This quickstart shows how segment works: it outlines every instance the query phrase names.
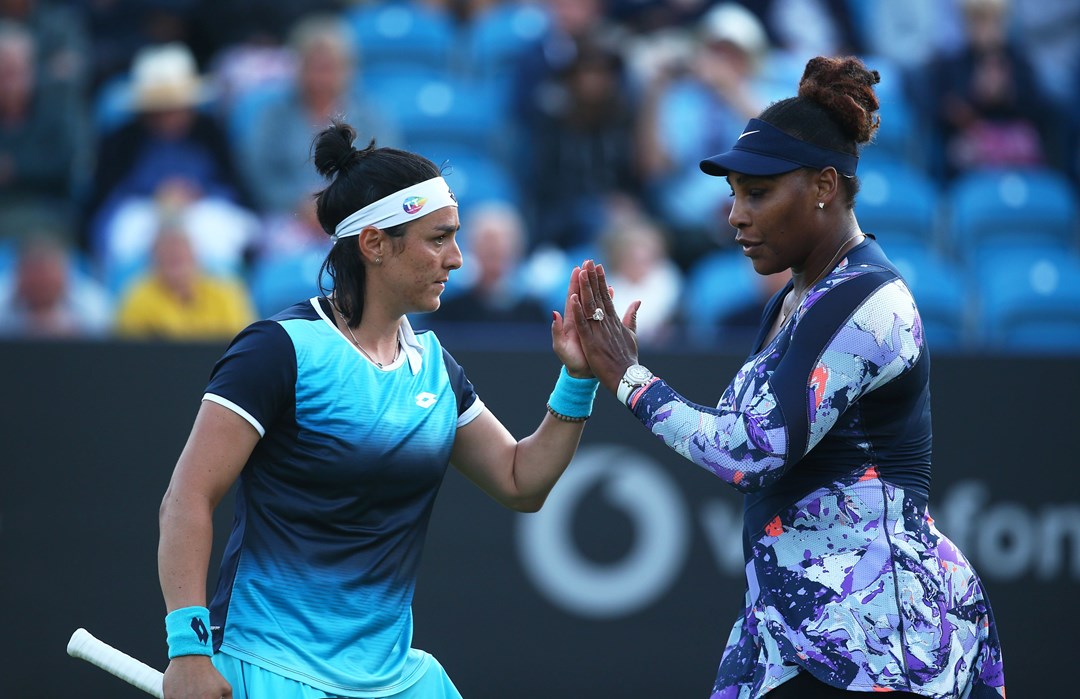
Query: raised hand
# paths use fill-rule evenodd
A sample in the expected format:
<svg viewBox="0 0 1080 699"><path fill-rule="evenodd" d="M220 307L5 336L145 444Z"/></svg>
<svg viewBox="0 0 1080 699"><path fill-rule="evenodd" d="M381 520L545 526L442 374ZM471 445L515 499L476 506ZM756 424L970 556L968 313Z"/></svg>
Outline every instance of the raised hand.
<svg viewBox="0 0 1080 699"><path fill-rule="evenodd" d="M582 267L575 267L570 276L563 314L553 310L552 337L552 348L560 360L566 367L569 374L578 378L592 378L593 374L579 341L577 329L574 323L570 321L572 310L572 298L577 296L579 289L579 275Z"/></svg>
<svg viewBox="0 0 1080 699"><path fill-rule="evenodd" d="M567 313L572 312L578 341L592 371L604 386L615 393L619 381L628 366L637 363L636 316L641 301L632 302L620 321L618 317L602 265L596 265L591 261L586 261L580 269L575 271L578 276L576 293L571 291Z"/></svg>

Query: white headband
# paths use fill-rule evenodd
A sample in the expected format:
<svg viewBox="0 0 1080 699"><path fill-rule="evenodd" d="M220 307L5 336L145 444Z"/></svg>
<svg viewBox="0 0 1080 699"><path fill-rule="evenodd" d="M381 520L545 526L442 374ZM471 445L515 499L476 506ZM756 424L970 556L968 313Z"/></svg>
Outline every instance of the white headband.
<svg viewBox="0 0 1080 699"><path fill-rule="evenodd" d="M365 227L372 226L387 228L408 222L442 208L449 206L458 207L456 198L442 177L436 177L403 189L370 204L348 216L337 225L332 239L334 243L343 238L358 235Z"/></svg>

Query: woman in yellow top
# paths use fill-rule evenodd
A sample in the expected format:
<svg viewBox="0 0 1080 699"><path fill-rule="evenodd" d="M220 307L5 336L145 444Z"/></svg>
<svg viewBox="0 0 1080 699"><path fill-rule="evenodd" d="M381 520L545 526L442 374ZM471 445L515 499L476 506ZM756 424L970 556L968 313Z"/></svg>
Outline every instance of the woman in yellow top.
<svg viewBox="0 0 1080 699"><path fill-rule="evenodd" d="M230 338L256 319L247 290L239 283L209 275L200 268L189 239L181 228L165 227L159 233L153 249L153 267L145 277L134 284L125 295L118 311L116 327L117 334L123 337L192 340Z"/></svg>

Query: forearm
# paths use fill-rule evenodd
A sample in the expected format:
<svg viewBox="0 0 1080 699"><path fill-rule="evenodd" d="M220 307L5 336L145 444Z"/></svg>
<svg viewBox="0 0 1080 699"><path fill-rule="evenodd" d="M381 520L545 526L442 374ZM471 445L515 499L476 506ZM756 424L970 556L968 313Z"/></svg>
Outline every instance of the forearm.
<svg viewBox="0 0 1080 699"><path fill-rule="evenodd" d="M770 485L782 475L790 464L788 445L787 425L777 403L766 393L741 411L723 401L717 409L694 404L682 397L663 381L656 381L633 398L632 411L645 427L674 451L742 492L751 492Z"/></svg>
<svg viewBox="0 0 1080 699"><path fill-rule="evenodd" d="M535 511L540 509L551 490L568 466L574 455L583 432L585 422L565 422L548 413L535 432L517 443L511 469L514 497L514 510Z"/></svg>
<svg viewBox="0 0 1080 699"><path fill-rule="evenodd" d="M159 579L167 611L190 606L207 606L206 582L213 537L212 505L206 498L195 495L186 495L170 489L166 494L159 513L159 530L158 565Z"/></svg>

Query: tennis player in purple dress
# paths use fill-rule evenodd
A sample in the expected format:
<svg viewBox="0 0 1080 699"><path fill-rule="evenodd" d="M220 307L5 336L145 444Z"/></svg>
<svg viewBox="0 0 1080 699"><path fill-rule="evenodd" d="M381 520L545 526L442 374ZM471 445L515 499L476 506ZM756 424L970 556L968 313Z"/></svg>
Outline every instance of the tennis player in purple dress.
<svg viewBox="0 0 1080 699"><path fill-rule="evenodd" d="M892 696L974 699L1005 697L1000 643L985 590L964 555L937 529L927 510L931 470L930 357L916 303L904 280L873 237L861 231L854 215L858 154L877 128L876 74L856 59L814 58L808 64L796 97L776 102L748 124L731 150L701 162L704 173L727 177L734 199L730 220L739 243L759 274L792 271L792 281L766 304L754 350L713 408L692 404L638 362L632 318L620 323L609 297L603 268L587 261L580 276L581 295L573 307L583 349L596 376L666 445L744 493L745 608L733 627L718 670L712 699L841 697L863 692L893 692Z"/></svg>

